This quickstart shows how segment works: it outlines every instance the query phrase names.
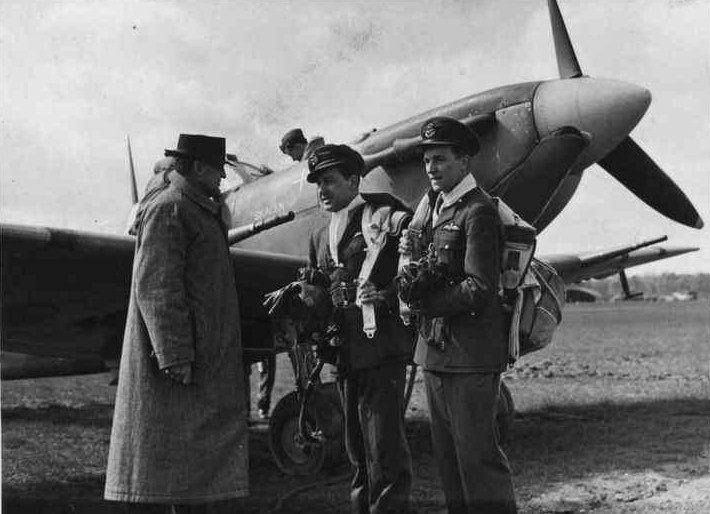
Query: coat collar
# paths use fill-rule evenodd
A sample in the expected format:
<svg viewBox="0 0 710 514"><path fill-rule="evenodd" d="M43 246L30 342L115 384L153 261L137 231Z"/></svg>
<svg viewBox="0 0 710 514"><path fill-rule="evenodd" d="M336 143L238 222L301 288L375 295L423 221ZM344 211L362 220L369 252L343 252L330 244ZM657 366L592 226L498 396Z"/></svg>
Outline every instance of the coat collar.
<svg viewBox="0 0 710 514"><path fill-rule="evenodd" d="M462 194L457 199L453 204L448 204L445 202L440 214L437 219L435 224L433 224L433 228L437 227L450 221L454 216L456 212L456 206L461 204L467 200L470 197L481 192L481 190L478 186L474 186L472 189L468 189Z"/></svg>
<svg viewBox="0 0 710 514"><path fill-rule="evenodd" d="M171 173L169 176L169 180L172 185L183 193L194 202L214 215L218 215L220 211L220 203L216 202L189 183L187 179L178 173Z"/></svg>
<svg viewBox="0 0 710 514"><path fill-rule="evenodd" d="M344 232L338 244L339 251L341 249L344 243L356 235L356 233L361 231L361 226L362 214L365 203L359 203L357 206L348 212L348 221Z"/></svg>
<svg viewBox="0 0 710 514"><path fill-rule="evenodd" d="M444 199L442 208L445 208L456 203L457 201L467 193L477 187L477 183L473 176L469 173L464 176L452 190L447 193L441 193Z"/></svg>

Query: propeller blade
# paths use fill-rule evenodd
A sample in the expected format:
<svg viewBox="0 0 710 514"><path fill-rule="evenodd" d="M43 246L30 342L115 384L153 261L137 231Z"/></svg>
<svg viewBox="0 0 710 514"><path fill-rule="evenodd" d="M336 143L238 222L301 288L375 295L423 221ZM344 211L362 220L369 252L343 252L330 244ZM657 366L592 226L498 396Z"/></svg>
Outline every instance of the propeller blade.
<svg viewBox="0 0 710 514"><path fill-rule="evenodd" d="M493 184L486 184L484 180L479 181L492 195L499 196L519 215L539 231L547 224L542 222L543 216L549 207L560 185L568 175L573 164L589 142L578 130L572 127L563 127L541 139L539 143L522 163Z"/></svg>
<svg viewBox="0 0 710 514"><path fill-rule="evenodd" d="M134 165L129 135L127 135L127 142L129 165L130 169L131 189L132 202L134 206L138 201L138 196Z"/></svg>
<svg viewBox="0 0 710 514"><path fill-rule="evenodd" d="M660 213L673 220L693 228L702 228L704 224L697 211L683 192L673 181L630 137L626 137L618 146L597 163L640 199Z"/></svg>
<svg viewBox="0 0 710 514"><path fill-rule="evenodd" d="M579 77L583 75L580 67L565 24L558 6L556 0L548 0L548 6L551 20L551 24L560 78L564 79Z"/></svg>

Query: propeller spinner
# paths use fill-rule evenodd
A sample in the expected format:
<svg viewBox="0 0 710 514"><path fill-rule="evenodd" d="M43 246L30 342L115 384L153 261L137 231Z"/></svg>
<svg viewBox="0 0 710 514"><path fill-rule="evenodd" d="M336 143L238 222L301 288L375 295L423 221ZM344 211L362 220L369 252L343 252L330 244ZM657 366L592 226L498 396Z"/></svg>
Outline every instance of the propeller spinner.
<svg viewBox="0 0 710 514"><path fill-rule="evenodd" d="M573 79L543 83L536 94L535 107L535 119L542 136L564 126L572 126L592 136L592 145L579 159L591 158L641 200L666 217L693 228L702 228L704 224L699 214L683 192L673 181L628 135L631 130L641 118L650 104L650 93L641 87L616 81L608 81L584 77L556 0L548 0L548 4L559 72L561 79ZM554 97L558 111L554 113L545 108Z"/></svg>

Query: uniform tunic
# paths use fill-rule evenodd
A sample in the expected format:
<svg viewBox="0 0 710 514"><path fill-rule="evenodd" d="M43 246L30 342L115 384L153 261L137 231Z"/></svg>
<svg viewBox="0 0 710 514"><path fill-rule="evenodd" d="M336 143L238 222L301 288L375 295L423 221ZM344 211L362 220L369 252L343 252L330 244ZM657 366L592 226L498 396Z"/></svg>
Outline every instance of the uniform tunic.
<svg viewBox="0 0 710 514"><path fill-rule="evenodd" d="M495 420L501 373L507 364L507 343L504 331L502 309L497 293L500 273L500 231L497 210L488 196L471 179L457 185L458 199L443 208L433 224L431 217L425 223L422 234L424 245L433 244L438 260L447 266L448 286L423 302L419 319L419 333L414 361L423 367L430 414L434 455L440 472L449 513L514 513L516 509L510 471L507 458L499 446Z"/></svg>
<svg viewBox="0 0 710 514"><path fill-rule="evenodd" d="M145 208L138 223L130 300L124 337L106 478L105 499L139 503L204 503L244 496L248 493L247 431L238 303L224 225L220 218L219 205L195 189L179 174L171 173L170 186L159 192ZM162 370L172 365L193 362L193 384L185 387L168 378Z"/></svg>

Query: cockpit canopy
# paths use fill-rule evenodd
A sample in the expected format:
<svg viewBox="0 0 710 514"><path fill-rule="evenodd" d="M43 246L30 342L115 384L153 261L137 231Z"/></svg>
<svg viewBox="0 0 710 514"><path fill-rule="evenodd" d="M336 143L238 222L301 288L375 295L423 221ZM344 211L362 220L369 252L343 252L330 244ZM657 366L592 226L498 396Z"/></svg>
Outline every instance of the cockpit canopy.
<svg viewBox="0 0 710 514"><path fill-rule="evenodd" d="M242 185L251 182L274 172L266 166L259 166L243 161L239 161L236 155L227 153L226 158L227 162L224 167L226 177L221 181L220 189L223 194L237 189Z"/></svg>

